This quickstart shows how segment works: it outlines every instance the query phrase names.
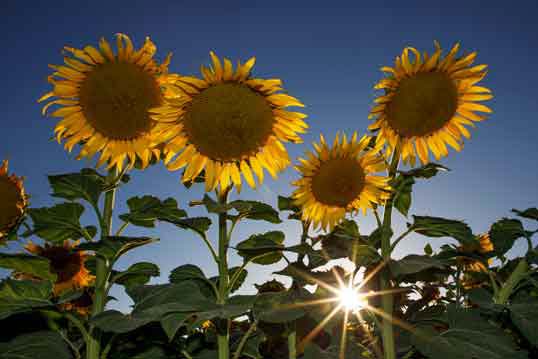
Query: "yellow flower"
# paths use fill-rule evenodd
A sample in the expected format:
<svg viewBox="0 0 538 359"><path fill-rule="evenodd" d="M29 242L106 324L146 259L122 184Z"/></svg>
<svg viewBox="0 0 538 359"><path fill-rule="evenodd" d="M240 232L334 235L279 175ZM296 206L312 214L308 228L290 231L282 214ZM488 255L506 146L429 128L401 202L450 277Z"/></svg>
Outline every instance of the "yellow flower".
<svg viewBox="0 0 538 359"><path fill-rule="evenodd" d="M38 102L51 100L42 108L44 116L51 105L61 105L49 116L61 118L54 129L58 143L65 139L65 148L70 152L76 144L82 144L78 158L91 157L100 152L98 167L108 162L108 168L115 166L121 171L127 159L130 167L139 159L142 168L146 167L153 156L159 156L158 150L153 149L155 135L159 128L149 115L148 110L163 103L160 85L164 80L170 56L159 66L153 58L157 48L148 37L141 49L135 50L129 37L123 34L117 34L117 54L113 52L111 45L103 38L99 41L99 49L88 45L81 50L69 47L64 48L69 55L64 58L65 65L49 65L56 71L48 78L54 89L40 98Z"/></svg>
<svg viewBox="0 0 538 359"><path fill-rule="evenodd" d="M302 178L292 183L298 188L294 191L293 196L295 203L302 207L302 219L312 222L315 227L321 226L325 229L331 229L341 221L348 212L354 212L360 209L365 213L367 209L377 204L383 204L390 194L387 177L373 175L374 173L387 170L382 156L378 154L380 147L376 145L375 149L366 150L371 139L367 135L358 140L355 132L349 142L345 134L341 137L337 134L331 148L320 134L320 144L314 143L315 153L308 151L305 159L299 158L301 164L295 167L301 173Z"/></svg>
<svg viewBox="0 0 538 359"><path fill-rule="evenodd" d="M47 258L50 262L50 268L52 273L56 274L57 278L53 288L54 295L58 295L66 291L88 287L93 284L94 278L85 266L86 260L91 256L83 251L76 251L77 242L71 243L65 240L63 245L49 245L47 242L44 247L35 244L31 242L26 245L25 249L29 252L36 255ZM18 274L18 279L26 279L24 273Z"/></svg>
<svg viewBox="0 0 538 359"><path fill-rule="evenodd" d="M213 66L208 68L201 66L202 78L183 76L170 76L165 86L165 105L153 110L153 120L168 126L161 136L169 140L164 150L166 163L169 170L174 171L186 166L183 176L183 182L194 180L204 169L206 192L215 189L219 184L223 189L233 184L239 192L242 183L241 174L249 186L256 188L255 175L261 185L264 178L264 168L275 178L278 173L289 165L289 157L283 142L301 143L301 138L297 135L305 132L307 126L303 119L307 116L301 113L284 110L288 106L304 106L301 102L287 94L281 93L281 79L263 79L249 77L256 58L252 58L242 65L239 61L235 72L230 61L226 58L222 61L211 51Z"/></svg>
<svg viewBox="0 0 538 359"><path fill-rule="evenodd" d="M8 176L8 161L5 159L0 167L0 242L19 224L25 212L28 203L23 184L23 179L13 174Z"/></svg>
<svg viewBox="0 0 538 359"><path fill-rule="evenodd" d="M471 254L488 254L494 250L494 246L492 242L488 233L483 233L477 237L477 241L476 244L470 245L460 246L459 249L461 252ZM487 266L481 261L468 258L463 258L464 269L469 271L478 272L487 272ZM491 258L486 261L489 266L492 262Z"/></svg>
<svg viewBox="0 0 538 359"><path fill-rule="evenodd" d="M369 118L375 118L375 122L369 126L369 130L379 130L378 137L381 142L388 143L390 152L400 143L402 160L414 164L417 154L422 163L426 164L429 160L428 149L432 152L437 160L448 155L447 144L459 152L463 147L462 137L470 138L470 134L465 125L474 127L474 122L481 122L487 118L475 112L492 113L490 108L477 102L492 99L491 90L475 85L485 77L487 65L471 66L478 54L474 52L460 58L455 58L460 44L456 44L445 58L441 58L442 50L436 41L436 50L431 57L425 52L422 56L415 48L404 48L401 57L396 58L395 67L382 67L381 71L391 74L376 85L375 89L384 89L386 93L375 100L377 105L372 109ZM409 55L410 50L414 55L414 62Z"/></svg>

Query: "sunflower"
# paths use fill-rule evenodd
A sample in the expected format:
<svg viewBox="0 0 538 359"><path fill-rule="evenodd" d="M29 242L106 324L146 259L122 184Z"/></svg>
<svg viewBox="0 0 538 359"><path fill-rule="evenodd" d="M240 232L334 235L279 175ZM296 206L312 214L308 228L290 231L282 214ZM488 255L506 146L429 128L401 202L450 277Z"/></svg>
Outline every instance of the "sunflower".
<svg viewBox="0 0 538 359"><path fill-rule="evenodd" d="M63 245L49 245L47 242L43 247L30 242L24 248L29 252L36 255L47 258L50 262L50 269L52 273L56 274L57 278L53 288L54 295L58 295L68 290L80 289L88 287L93 284L94 278L87 269L85 265L86 260L91 256L83 251L76 251L77 242L71 243L68 241L64 241ZM24 278L24 274L18 278Z"/></svg>
<svg viewBox="0 0 538 359"><path fill-rule="evenodd" d="M363 213L376 204L382 204L390 196L388 178L372 174L387 169L383 157L378 154L380 146L366 151L371 138L367 135L358 140L355 132L349 142L345 134L341 137L337 134L331 148L320 134L320 144L314 143L315 153L308 151L305 159L299 158L301 164L295 167L303 177L292 183L297 187L292 196L296 204L302 207L302 219L310 222L316 227L320 226L331 231L345 216L349 212L354 212L362 209Z"/></svg>
<svg viewBox="0 0 538 359"><path fill-rule="evenodd" d="M157 48L148 37L141 49L135 50L129 37L123 34L117 34L117 54L113 52L111 45L103 37L99 43L99 49L88 45L81 50L69 47L63 48L70 56L64 58L65 65L48 65L56 71L47 80L55 87L38 100L48 102L43 108L44 116L51 105L61 105L49 116L63 118L57 124L54 131L58 142L65 140L65 147L70 153L76 144L82 144L78 158L91 157L100 152L98 166L108 163L109 168L116 166L120 171L123 167L126 159L132 167L138 159L142 168L146 167L151 159L159 156L158 150L153 149L155 142L155 134L159 126L149 117L148 109L161 105L162 97L160 86L165 79L170 58L170 53L162 64L158 65L153 58Z"/></svg>
<svg viewBox="0 0 538 359"><path fill-rule="evenodd" d="M4 160L0 168L0 244L8 235L20 222L25 212L28 203L23 184L23 179L13 174L8 176L8 161Z"/></svg>
<svg viewBox="0 0 538 359"><path fill-rule="evenodd" d="M206 191L214 190L220 183L221 189L233 184L239 192L242 182L241 173L249 186L256 188L255 175L261 185L264 178L264 168L273 178L290 163L287 151L282 142L301 143L301 139L298 134L304 133L307 127L304 114L285 110L289 106L304 106L299 100L281 92L282 80L251 78L250 73L256 58L252 58L242 65L239 61L235 72L230 61L226 58L222 61L211 51L212 65L208 68L201 66L202 78L175 75L168 80L165 86L165 105L153 110L153 119L168 127L160 136L169 140L164 150L166 163L169 170L174 171L186 166L182 180L186 182L194 180L204 169Z"/></svg>
<svg viewBox="0 0 538 359"><path fill-rule="evenodd" d="M78 313L79 315L87 317L91 314L92 308L94 301L95 296L93 288L86 288L80 297L74 300L58 305L59 309L62 311L72 311Z"/></svg>
<svg viewBox="0 0 538 359"><path fill-rule="evenodd" d="M463 245L458 248L461 253L469 254L486 255L494 251L494 246L492 242L488 233L483 233L477 237L477 241L471 245ZM474 259L468 258L462 258L464 269L474 272L487 272L487 267L482 261ZM492 262L491 258L486 261L489 266Z"/></svg>
<svg viewBox="0 0 538 359"><path fill-rule="evenodd" d="M400 143L402 160L415 164L416 154L424 165L429 161L428 149L432 152L437 160L448 155L447 144L458 152L463 148L463 137L469 138L470 134L465 125L474 127L474 122L484 121L486 117L477 113L492 113L490 108L478 102L493 98L490 89L475 85L485 77L487 65L471 66L475 60L477 53L473 52L460 58L455 58L460 44L456 44L445 58L441 58L442 51L439 44L435 41L436 49L431 57L425 52L422 56L415 48L404 48L401 57L396 58L395 67L382 67L381 70L391 75L383 79L374 88L385 90L385 94L375 100L377 105L372 109L369 118L375 118L374 123L369 126L370 130L379 131L378 136L379 140L389 145L389 153ZM410 57L409 50L414 54L414 62Z"/></svg>

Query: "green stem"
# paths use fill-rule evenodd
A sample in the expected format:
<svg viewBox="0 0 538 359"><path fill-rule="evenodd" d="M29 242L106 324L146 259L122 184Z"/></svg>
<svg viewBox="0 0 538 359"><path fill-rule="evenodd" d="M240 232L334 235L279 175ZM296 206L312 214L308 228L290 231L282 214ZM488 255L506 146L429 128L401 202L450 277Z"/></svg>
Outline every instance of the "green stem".
<svg viewBox="0 0 538 359"><path fill-rule="evenodd" d="M415 230L416 229L412 226L411 226L395 240L391 246L390 251L392 253L401 240L402 240L409 234Z"/></svg>
<svg viewBox="0 0 538 359"><path fill-rule="evenodd" d="M182 350L181 352L185 357L187 359L193 359L193 358L186 350Z"/></svg>
<svg viewBox="0 0 538 359"><path fill-rule="evenodd" d="M96 255L96 269L95 292L92 314L94 316L104 311L106 299L107 283L110 269L108 263L102 258ZM110 235L112 228L112 217L115 200L116 186L115 184L105 195L103 214L101 225L101 240ZM101 332L93 326L90 326L90 330L88 338L87 355L87 359L100 359ZM108 172L107 181L114 181L118 175L115 167Z"/></svg>
<svg viewBox="0 0 538 359"><path fill-rule="evenodd" d="M495 304L502 304L502 305L506 304L513 291L519 283L526 275L529 267L527 262L525 259L521 259L517 266L508 279L504 284L500 290L497 297L495 299Z"/></svg>
<svg viewBox="0 0 538 359"><path fill-rule="evenodd" d="M383 346L385 359L396 359L394 335L392 318L393 310L393 297L390 292L386 292L381 298L382 302L382 309L386 315L382 321L382 330ZM381 243L381 250L384 261L388 263L391 257L391 238L388 231L391 227L393 203L392 196L386 203L383 216L383 233ZM399 163L400 155L399 144L394 150L393 156L390 165L388 174L391 179L395 177ZM381 291L388 291L391 289L390 276L389 272L385 270L380 277L380 287Z"/></svg>
<svg viewBox="0 0 538 359"><path fill-rule="evenodd" d="M242 351L248 339L252 333L256 328L257 324L257 321L254 321L251 325L247 331L243 336L234 354L233 359L239 359Z"/></svg>
<svg viewBox="0 0 538 359"><path fill-rule="evenodd" d="M296 341L297 341L296 331L294 329L288 336L288 347L289 359L296 359L297 357Z"/></svg>
<svg viewBox="0 0 538 359"><path fill-rule="evenodd" d="M461 278L461 273L462 271L460 266L458 266L456 273L455 279L456 285L456 304L458 308L461 304L462 291Z"/></svg>
<svg viewBox="0 0 538 359"><path fill-rule="evenodd" d="M227 233L227 212L219 213L218 221L219 227L219 245L218 249L219 253L218 257L219 277L219 293L218 304L225 304L228 297L229 275L228 271L227 254L229 239ZM229 359L229 321L224 319L218 329L218 359ZM222 189L218 196L219 204L225 206L230 188Z"/></svg>

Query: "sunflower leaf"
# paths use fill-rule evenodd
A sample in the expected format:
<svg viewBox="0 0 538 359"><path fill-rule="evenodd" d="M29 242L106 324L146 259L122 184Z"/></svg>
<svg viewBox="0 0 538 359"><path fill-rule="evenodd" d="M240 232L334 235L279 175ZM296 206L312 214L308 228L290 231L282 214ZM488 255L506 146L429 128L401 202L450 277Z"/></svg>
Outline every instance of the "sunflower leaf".
<svg viewBox="0 0 538 359"><path fill-rule="evenodd" d="M294 304L302 301L301 293L286 291L288 292L271 292L258 294L253 309L253 315L257 320L272 323L283 323L298 319L302 317L306 314L305 308Z"/></svg>
<svg viewBox="0 0 538 359"><path fill-rule="evenodd" d="M233 283L233 287L230 289L230 293L232 293L238 290L244 282L245 281L248 274L247 270L243 268L240 273L237 280ZM237 271L241 269L241 267L237 266L235 267L229 268L229 276L232 277L236 274ZM213 282L218 289L219 285L219 278L220 277L216 276L208 279Z"/></svg>
<svg viewBox="0 0 538 359"><path fill-rule="evenodd" d="M465 223L461 221L442 218L438 217L420 216L413 216L414 222L412 225L415 232L430 237L451 237L457 240L462 244L472 244L476 242L475 236L474 236L470 227Z"/></svg>
<svg viewBox="0 0 538 359"><path fill-rule="evenodd" d="M14 314L16 314L30 311L34 308L46 307L52 305L49 299L52 293L52 283L48 281L39 281L39 282L27 280L15 280L8 278L0 282L0 320L4 319Z"/></svg>
<svg viewBox="0 0 538 359"><path fill-rule="evenodd" d="M205 236L205 232L208 230L212 223L210 219L206 217L189 217L191 218L179 219L172 221L166 221L173 224L180 228L185 229L189 229L202 236Z"/></svg>
<svg viewBox="0 0 538 359"><path fill-rule="evenodd" d="M115 273L112 277L111 280L112 283L116 283L122 285L126 287L133 287L139 285L143 285L147 283L152 277L156 277L160 275L159 267L155 264L148 262L140 262L132 265L127 269L123 271Z"/></svg>
<svg viewBox="0 0 538 359"><path fill-rule="evenodd" d="M281 260L282 256L283 243L285 236L283 232L279 231L272 231L261 234L256 234L241 242L236 246L239 255L246 261L251 261L257 264L267 265L276 263Z"/></svg>
<svg viewBox="0 0 538 359"><path fill-rule="evenodd" d="M45 240L55 243L63 243L63 241L69 239L76 240L87 234L80 224L80 218L85 209L81 204L75 203L62 203L51 207L35 208L28 209L28 213L33 222L33 229L23 233L23 237L28 237L32 235L36 235Z"/></svg>
<svg viewBox="0 0 538 359"><path fill-rule="evenodd" d="M229 205L237 211L241 217L253 220L262 220L277 224L282 222L279 217L279 213L274 208L267 204L260 202L254 201L236 200L229 203Z"/></svg>
<svg viewBox="0 0 538 359"><path fill-rule="evenodd" d="M519 216L524 218L536 220L538 221L538 208L534 208L529 208L523 211L518 210L516 209L512 209L512 212L516 213Z"/></svg>
<svg viewBox="0 0 538 359"><path fill-rule="evenodd" d="M428 179L433 177L441 171L450 171L450 169L442 165L434 163L429 163L421 167L415 168L409 171L401 171L402 174L406 176L411 176L411 177Z"/></svg>
<svg viewBox="0 0 538 359"><path fill-rule="evenodd" d="M151 228L155 226L155 222L156 220L168 222L173 222L178 220L187 215L185 211L179 208L176 200L172 198L168 198L163 201L153 196L132 197L126 202L130 210L130 213L120 215L120 219L138 226Z"/></svg>
<svg viewBox="0 0 538 359"><path fill-rule="evenodd" d="M16 337L8 342L0 343L0 359L32 359L36 358L47 359L71 359L72 357L69 349L63 339L58 333L50 331L41 331L28 334L24 334Z"/></svg>
<svg viewBox="0 0 538 359"><path fill-rule="evenodd" d="M20 253L16 254L0 253L0 267L11 269L15 271L31 275L40 278L55 281L56 279L56 275L50 272L50 263L48 259L43 257L39 257L27 254Z"/></svg>
<svg viewBox="0 0 538 359"><path fill-rule="evenodd" d="M48 179L53 191L52 196L66 199L72 201L81 199L86 201L95 206L98 206L99 198L106 186L106 178L93 169L86 168L77 173L72 173L48 176Z"/></svg>
<svg viewBox="0 0 538 359"><path fill-rule="evenodd" d="M389 267L393 275L397 277L404 275L413 274L432 268L436 268L441 269L445 268L445 264L439 260L426 255L427 256L413 255L409 255L399 260L391 260L389 263Z"/></svg>
<svg viewBox="0 0 538 359"><path fill-rule="evenodd" d="M414 177L400 175L395 178L392 184L394 190L393 201L394 207L403 215L407 217L411 205L412 199L412 188L415 183Z"/></svg>
<svg viewBox="0 0 538 359"><path fill-rule="evenodd" d="M512 321L526 338L533 346L538 348L538 322L535 320L538 316L538 303L524 303L522 304L514 304L509 307L511 317Z"/></svg>
<svg viewBox="0 0 538 359"><path fill-rule="evenodd" d="M97 254L113 263L121 256L132 249L148 244L157 242L160 239L147 237L136 237L114 236L109 236L97 242L82 243L77 248L81 250L86 250L93 251Z"/></svg>
<svg viewBox="0 0 538 359"><path fill-rule="evenodd" d="M492 242L494 248L494 252L498 255L503 255L511 249L518 238L525 236L525 232L522 224L520 220L514 219L510 219L504 218L494 223L490 229L489 233L491 242Z"/></svg>

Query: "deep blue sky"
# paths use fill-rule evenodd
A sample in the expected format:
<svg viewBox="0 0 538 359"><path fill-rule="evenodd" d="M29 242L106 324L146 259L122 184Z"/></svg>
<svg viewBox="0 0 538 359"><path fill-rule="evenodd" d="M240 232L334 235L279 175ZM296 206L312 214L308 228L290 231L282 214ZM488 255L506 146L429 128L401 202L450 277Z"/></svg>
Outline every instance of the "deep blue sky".
<svg viewBox="0 0 538 359"><path fill-rule="evenodd" d="M115 32L127 33L139 47L146 35L156 43L161 59L169 50L174 53L170 71L198 75L199 64L208 63L210 49L234 60L256 56L255 76L282 78L287 91L305 102L310 126L303 145L288 145L292 157L301 154L320 133L333 137L337 130L366 132L367 115L376 94L372 86L382 75L377 68L391 63L404 46L413 46L431 53L434 38L446 48L461 40L463 51L479 50L478 62L489 64L489 74L483 83L494 91L495 99L489 102L494 111L489 120L478 125L461 153L452 153L442 163L453 170L416 186L411 213L434 215L466 220L476 233L487 230L492 221L509 214L511 208L524 209L538 204L537 132L538 128L536 90L538 73L535 69L538 52L536 45L538 6L536 1L357 1L96 1L34 1L2 0L0 7L0 29L3 51L0 60L4 74L0 94L2 102L0 157L9 159L13 170L26 177L26 187L34 207L52 204L45 175L74 171L94 163L77 161L50 139L55 120L42 117L36 99L50 88L45 80L50 71L46 65L62 63L61 48L65 45L77 47L96 43L101 36L111 39ZM148 260L160 263L164 281L172 268L185 263L198 264L211 276L216 272L202 243L191 234L161 224L156 230L143 232L161 237L161 242L128 255L119 265L124 267L136 261ZM173 196L185 207L189 200L202 198L203 192L199 186L187 192L179 182L179 173L168 173L160 164L142 173L135 172L131 183L118 194L118 214L124 212L124 201L139 192L164 197ZM276 181L269 180L259 191L244 191L241 198L264 200L276 205L276 194L290 194L289 181L297 175L290 169ZM415 236L402 243L397 255L421 251L426 242L423 237ZM252 283L261 283L275 268L254 267L244 290L250 292ZM236 240L244 239L254 230L277 228L273 226L245 225L237 230ZM287 244L297 244L297 223L284 223L281 228L287 232ZM373 223L372 218L358 218L363 233L370 233ZM129 305L126 297L115 291L123 310ZM404 218L396 214L396 225L403 229ZM434 240L434 247L449 240ZM200 211L189 209L191 215L201 215ZM239 264L239 258L232 256L232 264Z"/></svg>

